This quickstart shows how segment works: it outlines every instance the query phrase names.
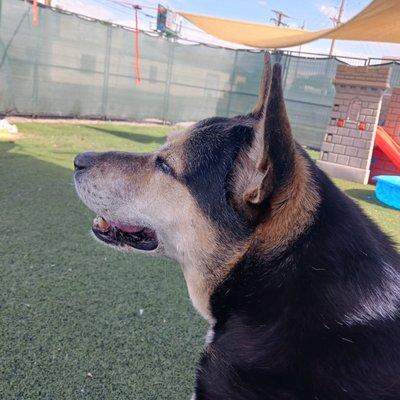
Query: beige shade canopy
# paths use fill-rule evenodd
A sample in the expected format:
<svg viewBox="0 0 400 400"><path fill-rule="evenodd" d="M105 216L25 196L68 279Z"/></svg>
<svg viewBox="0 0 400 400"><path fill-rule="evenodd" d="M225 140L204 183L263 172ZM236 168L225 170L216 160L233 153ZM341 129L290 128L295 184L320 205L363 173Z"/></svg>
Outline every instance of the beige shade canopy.
<svg viewBox="0 0 400 400"><path fill-rule="evenodd" d="M296 46L318 39L331 39L382 42L400 43L400 0L374 0L362 11L347 22L335 28L316 31L311 31L273 26L259 23L253 23L207 16L178 11L178 13L207 33L223 40L257 48L276 48Z"/></svg>

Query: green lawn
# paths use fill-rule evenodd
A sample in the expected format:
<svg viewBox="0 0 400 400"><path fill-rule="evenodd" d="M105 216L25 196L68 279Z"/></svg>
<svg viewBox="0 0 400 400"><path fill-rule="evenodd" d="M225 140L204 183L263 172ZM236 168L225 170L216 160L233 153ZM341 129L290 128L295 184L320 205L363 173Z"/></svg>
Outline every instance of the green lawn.
<svg viewBox="0 0 400 400"><path fill-rule="evenodd" d="M17 126L24 137L14 142L0 141L0 215L2 227L0 234L0 400L141 399L189 399L193 383L194 368L202 346L206 325L192 308L187 295L184 281L178 266L164 260L125 255L96 244L88 235L93 215L75 196L72 177L72 161L76 153L89 149L100 150L111 149L146 151L157 148L171 128L127 126L106 124L83 125L24 123ZM338 182L348 195L356 199L369 215L400 243L400 232L395 230L400 213L379 204L375 201L372 187Z"/></svg>

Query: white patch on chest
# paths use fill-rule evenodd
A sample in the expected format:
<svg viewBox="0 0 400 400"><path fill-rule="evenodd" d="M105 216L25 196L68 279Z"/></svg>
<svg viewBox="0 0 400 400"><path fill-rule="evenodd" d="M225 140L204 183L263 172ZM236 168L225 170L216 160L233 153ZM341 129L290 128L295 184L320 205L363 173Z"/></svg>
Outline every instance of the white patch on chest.
<svg viewBox="0 0 400 400"><path fill-rule="evenodd" d="M215 333L212 325L210 325L210 326L205 337L205 344L206 346L212 343L213 342Z"/></svg>

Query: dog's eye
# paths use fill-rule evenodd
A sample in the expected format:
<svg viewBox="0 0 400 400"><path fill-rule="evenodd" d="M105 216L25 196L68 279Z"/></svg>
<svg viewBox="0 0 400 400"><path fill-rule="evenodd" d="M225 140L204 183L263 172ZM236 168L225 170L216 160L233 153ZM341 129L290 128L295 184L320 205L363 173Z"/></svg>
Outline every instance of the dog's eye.
<svg viewBox="0 0 400 400"><path fill-rule="evenodd" d="M158 156L155 161L155 163L156 167L164 173L166 174L173 175L173 171L171 167L167 164L165 160Z"/></svg>

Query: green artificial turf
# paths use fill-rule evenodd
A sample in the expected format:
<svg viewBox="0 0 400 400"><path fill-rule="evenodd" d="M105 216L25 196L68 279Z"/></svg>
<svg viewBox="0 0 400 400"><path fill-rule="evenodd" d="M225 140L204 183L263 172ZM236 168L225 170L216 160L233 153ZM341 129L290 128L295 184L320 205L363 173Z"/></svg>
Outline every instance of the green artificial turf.
<svg viewBox="0 0 400 400"><path fill-rule="evenodd" d="M192 308L180 270L176 265L166 260L121 254L99 245L88 236L93 215L75 196L72 177L72 159L81 150L110 150L147 151L159 147L170 128L114 125L108 124L84 125L24 123L17 125L23 137L14 141L0 141L0 217L2 228L0 232L0 399L4 400L143 399L189 399L194 379L194 370L203 342L206 325ZM397 225L400 213L375 202L373 187L338 181L339 185L364 208L366 212L400 243L400 233Z"/></svg>

